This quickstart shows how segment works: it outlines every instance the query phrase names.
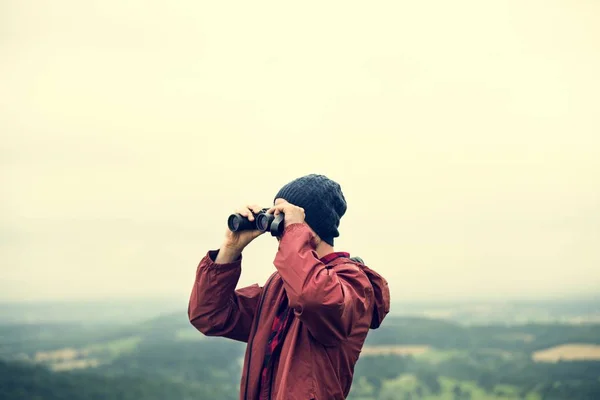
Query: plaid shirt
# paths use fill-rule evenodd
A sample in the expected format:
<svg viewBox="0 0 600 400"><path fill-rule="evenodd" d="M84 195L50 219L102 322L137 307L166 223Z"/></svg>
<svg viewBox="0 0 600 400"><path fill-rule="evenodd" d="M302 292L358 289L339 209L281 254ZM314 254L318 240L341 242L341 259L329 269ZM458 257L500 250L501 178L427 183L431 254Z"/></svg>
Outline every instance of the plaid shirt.
<svg viewBox="0 0 600 400"><path fill-rule="evenodd" d="M264 360L261 378L260 400L268 400L270 397L270 389L272 382L275 362L278 356L288 328L292 322L294 314L288 304L287 296L283 300L279 307L277 314L273 322ZM333 252L319 259L322 263L327 264L339 257L344 257L349 258L349 253L343 252Z"/></svg>

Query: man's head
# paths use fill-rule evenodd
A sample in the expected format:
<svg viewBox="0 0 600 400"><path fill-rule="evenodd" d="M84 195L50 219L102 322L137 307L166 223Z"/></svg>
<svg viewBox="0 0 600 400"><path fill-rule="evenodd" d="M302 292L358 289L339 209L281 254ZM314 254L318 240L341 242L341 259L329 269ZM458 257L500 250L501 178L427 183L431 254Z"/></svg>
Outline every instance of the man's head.
<svg viewBox="0 0 600 400"><path fill-rule="evenodd" d="M347 207L346 201L342 192L339 184L323 175L311 174L296 179L283 186L274 198L276 199L281 198L292 204L301 207L305 210L305 221L311 228L323 241L332 246L334 242L334 238L339 236L338 229L341 217L345 214Z"/></svg>

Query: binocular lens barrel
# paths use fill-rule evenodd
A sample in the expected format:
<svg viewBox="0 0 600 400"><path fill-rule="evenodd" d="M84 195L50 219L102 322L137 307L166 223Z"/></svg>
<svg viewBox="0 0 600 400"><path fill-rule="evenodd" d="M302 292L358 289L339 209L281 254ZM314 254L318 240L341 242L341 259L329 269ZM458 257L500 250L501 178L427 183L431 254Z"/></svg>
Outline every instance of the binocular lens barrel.
<svg viewBox="0 0 600 400"><path fill-rule="evenodd" d="M272 214L267 214L266 209L255 215L255 221L250 221L245 217L238 213L230 215L228 219L228 227L232 232L236 232L248 230L259 230L265 232L270 231L273 236L279 236L283 234L284 226L284 215L280 213L277 217Z"/></svg>
<svg viewBox="0 0 600 400"><path fill-rule="evenodd" d="M262 213L257 216L256 221L256 227L258 230L265 231L269 230L272 222L275 218L273 214Z"/></svg>
<svg viewBox="0 0 600 400"><path fill-rule="evenodd" d="M236 213L229 216L228 221L228 226L231 231L235 232L247 230L254 230L254 223L250 221L246 218L240 214Z"/></svg>

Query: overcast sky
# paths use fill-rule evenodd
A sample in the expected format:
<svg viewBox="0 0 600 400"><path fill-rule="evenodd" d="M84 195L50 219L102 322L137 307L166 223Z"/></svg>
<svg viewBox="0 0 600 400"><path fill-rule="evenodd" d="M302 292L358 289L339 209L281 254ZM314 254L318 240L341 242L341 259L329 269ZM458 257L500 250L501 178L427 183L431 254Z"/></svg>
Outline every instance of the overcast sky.
<svg viewBox="0 0 600 400"><path fill-rule="evenodd" d="M45 1L7 0L0 2L0 300L79 299L151 295L188 297L198 260L222 241L228 213L246 201L269 205L280 186L298 176L314 172L327 175L341 184L349 204L335 248L360 256L389 280L394 300L416 299L541 297L600 292L600 3L595 1L526 1L238 2L75 0ZM275 239L265 235L248 248L240 285L263 283L274 270Z"/></svg>

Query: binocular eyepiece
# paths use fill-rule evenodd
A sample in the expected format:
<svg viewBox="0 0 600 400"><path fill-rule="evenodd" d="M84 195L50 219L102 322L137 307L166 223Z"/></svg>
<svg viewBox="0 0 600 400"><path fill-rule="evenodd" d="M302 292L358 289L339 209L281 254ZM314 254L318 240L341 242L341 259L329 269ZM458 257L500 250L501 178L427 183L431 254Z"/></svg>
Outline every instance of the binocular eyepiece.
<svg viewBox="0 0 600 400"><path fill-rule="evenodd" d="M263 232L269 231L271 235L276 237L282 235L284 230L284 214L282 213L276 216L272 214L267 213L268 209L266 208L257 213L253 213L254 217L254 221L252 221L238 213L230 215L228 219L228 227L232 232L236 232L248 230L259 230Z"/></svg>

